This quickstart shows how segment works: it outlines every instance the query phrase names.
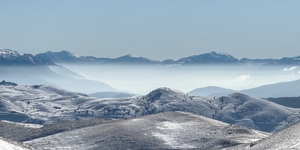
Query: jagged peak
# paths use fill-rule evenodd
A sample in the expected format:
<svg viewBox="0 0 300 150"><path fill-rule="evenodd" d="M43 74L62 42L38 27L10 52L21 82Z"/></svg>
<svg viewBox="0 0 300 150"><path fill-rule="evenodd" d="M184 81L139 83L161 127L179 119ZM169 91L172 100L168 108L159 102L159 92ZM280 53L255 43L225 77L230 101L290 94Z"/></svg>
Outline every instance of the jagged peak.
<svg viewBox="0 0 300 150"><path fill-rule="evenodd" d="M17 84L12 82L6 82L4 79L1 83L0 81L0 85L11 86L17 86Z"/></svg>
<svg viewBox="0 0 300 150"><path fill-rule="evenodd" d="M20 56L23 54L21 54L16 51L14 51L10 49L0 49L0 56L6 58L6 57L15 56Z"/></svg>

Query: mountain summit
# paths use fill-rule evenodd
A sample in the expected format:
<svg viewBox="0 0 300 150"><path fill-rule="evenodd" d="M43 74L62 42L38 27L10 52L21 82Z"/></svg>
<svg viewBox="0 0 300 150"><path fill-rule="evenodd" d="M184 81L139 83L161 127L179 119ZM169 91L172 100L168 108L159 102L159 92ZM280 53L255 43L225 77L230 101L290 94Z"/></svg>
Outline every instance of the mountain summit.
<svg viewBox="0 0 300 150"><path fill-rule="evenodd" d="M13 51L9 49L0 49L0 58L5 58L18 57L22 55L17 52L18 51Z"/></svg>
<svg viewBox="0 0 300 150"><path fill-rule="evenodd" d="M219 64L224 63L228 64L229 63L237 63L238 61L239 60L230 55L225 53L219 53L212 51L214 52L201 54L200 55L196 55L184 58L178 60L177 63L182 64L211 64L215 63Z"/></svg>
<svg viewBox="0 0 300 150"><path fill-rule="evenodd" d="M21 54L16 51L15 51L8 49L0 49L0 65L45 65L45 63L43 63L47 61L41 61L35 58L34 57L32 54ZM55 64L52 61L48 60L48 64Z"/></svg>

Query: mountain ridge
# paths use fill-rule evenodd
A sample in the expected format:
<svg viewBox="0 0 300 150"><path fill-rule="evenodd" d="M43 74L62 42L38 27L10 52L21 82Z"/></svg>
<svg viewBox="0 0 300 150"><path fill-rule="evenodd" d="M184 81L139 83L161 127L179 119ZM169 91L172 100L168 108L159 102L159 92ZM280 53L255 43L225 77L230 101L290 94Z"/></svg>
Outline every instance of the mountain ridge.
<svg viewBox="0 0 300 150"><path fill-rule="evenodd" d="M204 65L215 64L222 65L220 64L234 65L232 64L241 65L264 65L268 66L277 65L296 65L300 64L300 56L292 57L284 57L280 59L274 59L270 58L264 59L252 59L246 58L238 59L226 53L218 52L213 51L209 53L205 53L181 58L176 61L171 59L168 59L161 61L151 59L132 54L130 54L116 58L102 58L91 56L83 56L63 50L64 51L56 52L48 51L44 53L40 53L35 55L27 54L19 54L18 52L7 49L0 49L0 64L4 65L11 64L22 64L19 62L23 62L25 64L30 64L55 65L55 63L83 64L92 64L115 65L121 65L119 64L128 65Z"/></svg>

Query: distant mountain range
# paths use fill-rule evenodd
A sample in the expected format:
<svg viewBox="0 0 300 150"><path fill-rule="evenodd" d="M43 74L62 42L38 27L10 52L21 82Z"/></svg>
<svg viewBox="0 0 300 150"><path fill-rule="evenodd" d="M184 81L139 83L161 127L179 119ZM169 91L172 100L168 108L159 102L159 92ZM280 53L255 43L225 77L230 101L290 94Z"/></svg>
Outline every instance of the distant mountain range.
<svg viewBox="0 0 300 150"><path fill-rule="evenodd" d="M182 58L176 61L171 59L169 59L162 61L154 60L147 58L135 55L128 55L120 57L114 59L110 58L98 58L91 56L82 56L65 51L57 52L52 52L48 51L48 52L35 55L35 58L42 61L43 57L56 63L77 63L84 64L88 63L97 64L123 64L128 65L132 64L137 65L198 65L221 64L235 64L242 65L240 64L251 65L293 65L300 64L300 56L296 57L285 57L281 59L250 59L246 58L238 59L228 54L224 53L220 53L214 52L201 54Z"/></svg>
<svg viewBox="0 0 300 150"><path fill-rule="evenodd" d="M49 60L46 58L42 60L43 61L37 59L31 54L21 54L15 51L13 51L9 49L0 49L0 65L55 65L55 63L50 60Z"/></svg>
<svg viewBox="0 0 300 150"><path fill-rule="evenodd" d="M199 96L209 97L222 96L230 94L236 92L235 90L227 89L219 87L213 86L207 86L209 87L198 88L193 90L187 93L190 95L194 95Z"/></svg>
<svg viewBox="0 0 300 150"><path fill-rule="evenodd" d="M128 65L201 65L216 64L220 64L257 65L296 65L300 64L300 56L294 57L285 57L281 59L250 59L246 58L238 59L228 54L224 53L220 53L214 52L191 56L180 59L176 61L171 59L169 59L162 61L154 60L132 54L116 58L99 58L91 56L81 56L67 51L55 52L47 51L49 52L41 53L36 55L26 54L21 54L15 51L8 49L0 49L0 65L55 65L55 63L62 64L66 63L69 64L93 64L116 65L121 65L119 64Z"/></svg>
<svg viewBox="0 0 300 150"><path fill-rule="evenodd" d="M299 97L300 95L300 80L294 80L296 81L283 82L272 84L263 85L261 86L249 89L241 90L237 90L227 89L219 87L207 86L209 87L198 88L188 92L189 93L187 94L207 97L222 96L230 94L234 92L238 92L242 93L256 97L263 98L269 98L288 97Z"/></svg>

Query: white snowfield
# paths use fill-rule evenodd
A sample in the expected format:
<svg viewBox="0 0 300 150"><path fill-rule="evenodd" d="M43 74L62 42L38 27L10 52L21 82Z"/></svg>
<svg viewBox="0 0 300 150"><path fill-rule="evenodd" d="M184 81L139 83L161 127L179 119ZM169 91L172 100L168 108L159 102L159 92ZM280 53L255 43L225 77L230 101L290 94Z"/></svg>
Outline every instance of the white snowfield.
<svg viewBox="0 0 300 150"><path fill-rule="evenodd" d="M9 143L0 139L0 149L3 150L24 150L24 149L15 145Z"/></svg>
<svg viewBox="0 0 300 150"><path fill-rule="evenodd" d="M88 97L83 94L70 92L48 85L38 85L28 86L24 85L12 86L4 86L0 85L0 119L18 122L40 124L51 124L63 121L72 120L86 120L96 118L108 118L125 119L163 112L174 111L181 111L193 113L224 122L262 131L271 132L276 132L300 121L299 109L285 107L265 100L256 98L240 93L234 93L227 96L208 98L197 96L191 96L179 91L167 88L159 88L144 96L137 96L125 98L111 98L103 99Z"/></svg>
<svg viewBox="0 0 300 150"><path fill-rule="evenodd" d="M8 140L0 137L0 150L33 150L33 148L24 147L24 144L19 143L14 141Z"/></svg>

